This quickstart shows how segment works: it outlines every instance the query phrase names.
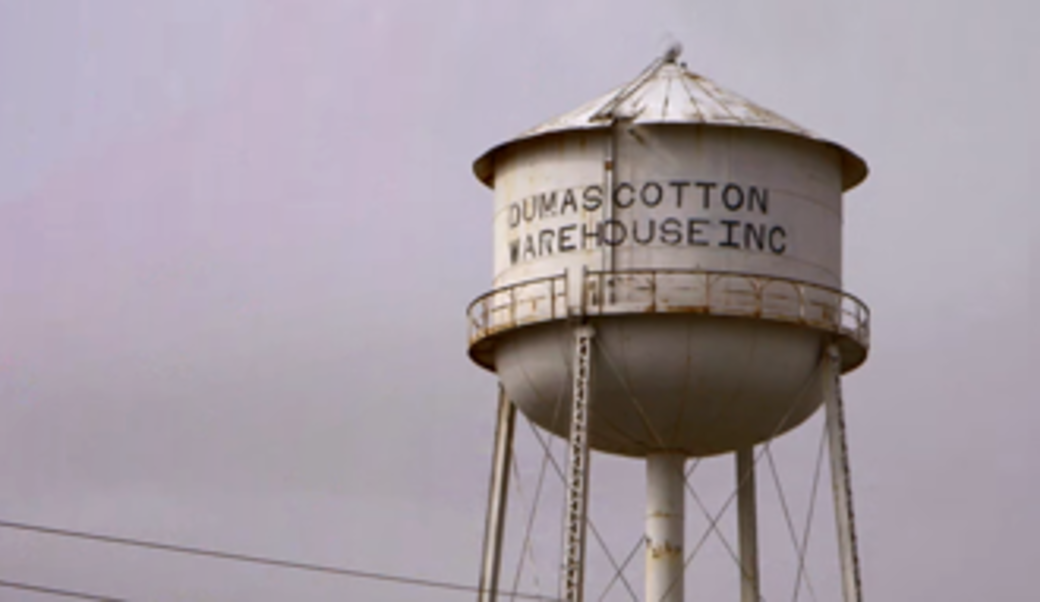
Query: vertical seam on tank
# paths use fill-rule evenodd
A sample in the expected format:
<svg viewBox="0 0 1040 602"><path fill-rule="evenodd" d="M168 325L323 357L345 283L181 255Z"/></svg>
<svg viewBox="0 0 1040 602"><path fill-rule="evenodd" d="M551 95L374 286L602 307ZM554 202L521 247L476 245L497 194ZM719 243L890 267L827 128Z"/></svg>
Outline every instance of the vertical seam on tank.
<svg viewBox="0 0 1040 602"><path fill-rule="evenodd" d="M742 391L744 384L748 379L743 378L738 379L736 387L726 396L724 403L716 403L712 417L708 420L713 421L718 420L719 414L727 410ZM755 328L751 346L745 364L742 374L747 374L751 372L747 368L747 364L750 364L757 354L761 335L761 328Z"/></svg>
<svg viewBox="0 0 1040 602"><path fill-rule="evenodd" d="M738 116L710 90L708 86L702 83L698 83L699 86L711 100L721 107L725 113L727 113L737 124L742 124L745 122Z"/></svg>
<svg viewBox="0 0 1040 602"><path fill-rule="evenodd" d="M691 318L686 321L686 335L685 340L686 344L685 359L684 382L679 410L669 439L674 441L676 439L684 418L687 406L690 402L690 393L692 369L691 366L692 361L691 352L692 347L691 338L693 334L693 330L692 326L696 323L696 318Z"/></svg>
<svg viewBox="0 0 1040 602"><path fill-rule="evenodd" d="M661 114L661 119L666 121L669 106L670 96L670 91L674 81L675 77L669 77L667 80Z"/></svg>
<svg viewBox="0 0 1040 602"><path fill-rule="evenodd" d="M539 403L546 403L546 398L536 385L535 385L533 380L528 373L525 364L522 362L518 362L520 372L530 388L534 391Z"/></svg>
<svg viewBox="0 0 1040 602"><path fill-rule="evenodd" d="M687 84L685 75L680 78L681 84L685 90L690 100L690 103L694 110L697 119L704 123L708 122L698 103L695 96L692 92Z"/></svg>
<svg viewBox="0 0 1040 602"><path fill-rule="evenodd" d="M647 431L647 435L659 445L663 444L663 441L651 422L643 404L634 394L624 379L620 377L619 370L616 362L612 360L607 350L600 337L595 337L594 342L606 361L611 372L619 377L618 379L622 386L622 397L628 398L628 400L635 409L639 421ZM637 447L641 446L649 449L649 445L637 443Z"/></svg>
<svg viewBox="0 0 1040 602"><path fill-rule="evenodd" d="M638 391L635 391L632 385L632 380L629 375L628 344L628 325L632 320L614 320L620 331L621 349L621 360L620 370L615 370L619 378L623 380L623 388L632 399L634 404L642 404ZM651 416L644 404L642 412L646 415L646 422L650 423L651 432L647 433L649 439L653 441L654 437ZM658 444L663 444L663 442L658 442Z"/></svg>

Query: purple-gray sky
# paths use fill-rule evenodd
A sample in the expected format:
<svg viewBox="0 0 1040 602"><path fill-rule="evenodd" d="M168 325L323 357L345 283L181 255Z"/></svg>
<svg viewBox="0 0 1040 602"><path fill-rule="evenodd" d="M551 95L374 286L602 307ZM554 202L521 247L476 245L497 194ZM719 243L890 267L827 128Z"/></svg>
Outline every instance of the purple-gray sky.
<svg viewBox="0 0 1040 602"><path fill-rule="evenodd" d="M683 42L691 69L855 150L869 161L873 175L847 197L845 286L870 304L875 318L871 361L845 380L847 414L867 596L875 600L1027 599L1040 536L1040 415L1034 377L1040 261L1035 225L1040 215L1028 172L1040 164L1040 47L1033 3L1024 1L744 2L393 2L314 0L0 1L0 518L465 583L477 577L494 408L494 380L466 359L464 308L490 285L490 194L471 177L470 162L487 147L630 79L673 39ZM145 600L458 600L467 596L183 558L0 530L0 577ZM634 461L596 457L593 513L619 557L641 533L642 468ZM791 596L791 552L778 503L762 481L768 601ZM799 521L803 519L819 423L815 420L776 447ZM690 577L690 598L736 599L737 582L725 549L713 543ZM822 492L810 571L823 600L837 597L830 498ZM559 538L552 529L553 509L535 542L542 589L551 593ZM719 504L729 491L731 466L708 461L702 483L708 503ZM529 437L521 440L523 484L529 500L540 459ZM34 602L48 597L0 589L0 601ZM594 580L610 577L593 546Z"/></svg>

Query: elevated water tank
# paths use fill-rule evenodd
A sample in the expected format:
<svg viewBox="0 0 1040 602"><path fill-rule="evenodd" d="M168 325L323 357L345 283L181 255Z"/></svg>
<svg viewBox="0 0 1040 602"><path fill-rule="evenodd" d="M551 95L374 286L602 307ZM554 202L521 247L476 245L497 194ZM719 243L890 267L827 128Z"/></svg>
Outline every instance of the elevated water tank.
<svg viewBox="0 0 1040 602"><path fill-rule="evenodd" d="M698 457L745 448L796 427L817 409L821 400L820 356L830 341L838 343L845 372L864 362L869 344L869 313L864 303L842 291L842 194L866 178L867 166L857 155L693 73L672 53L657 61L633 81L488 151L475 162L476 177L494 190L494 288L470 305L470 356L479 364L497 373L511 400L537 424L564 437L568 433L574 324L587 323L595 329L590 446L596 450L638 456L665 450Z"/></svg>

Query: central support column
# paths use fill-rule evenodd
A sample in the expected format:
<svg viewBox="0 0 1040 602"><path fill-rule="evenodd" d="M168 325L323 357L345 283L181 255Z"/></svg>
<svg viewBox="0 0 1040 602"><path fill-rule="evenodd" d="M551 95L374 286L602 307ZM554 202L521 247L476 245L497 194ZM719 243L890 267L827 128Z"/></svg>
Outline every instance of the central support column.
<svg viewBox="0 0 1040 602"><path fill-rule="evenodd" d="M755 460L753 447L737 449L736 457L738 492L738 527L741 579L741 602L760 602L759 586L756 493Z"/></svg>
<svg viewBox="0 0 1040 602"><path fill-rule="evenodd" d="M685 456L674 453L658 453L647 456L646 566L645 584L646 602L682 602L684 598L684 525L685 477L684 472Z"/></svg>

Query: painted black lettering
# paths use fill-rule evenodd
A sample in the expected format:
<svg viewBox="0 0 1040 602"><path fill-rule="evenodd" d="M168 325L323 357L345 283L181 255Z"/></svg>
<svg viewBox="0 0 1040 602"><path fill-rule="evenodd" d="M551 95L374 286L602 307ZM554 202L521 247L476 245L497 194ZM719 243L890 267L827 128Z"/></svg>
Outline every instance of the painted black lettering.
<svg viewBox="0 0 1040 602"><path fill-rule="evenodd" d="M538 195L539 213L539 218L551 217L556 215L557 203L557 194L555 190L549 193L542 193Z"/></svg>
<svg viewBox="0 0 1040 602"><path fill-rule="evenodd" d="M770 249L774 254L781 255L785 253L786 249L786 232L782 226L773 226L769 232L769 245ZM779 241L776 241L777 237L779 237Z"/></svg>
<svg viewBox="0 0 1040 602"><path fill-rule="evenodd" d="M560 215L562 216L567 213L568 208L575 213L578 211L577 204L573 190L569 188L565 191L560 207Z"/></svg>
<svg viewBox="0 0 1040 602"><path fill-rule="evenodd" d="M736 211L743 207L745 200L743 191L738 185L730 183L723 188L721 197L723 205L730 211Z"/></svg>
<svg viewBox="0 0 1040 602"><path fill-rule="evenodd" d="M748 207L749 211L754 211L756 204L759 208L760 212L764 215L768 215L769 191L767 188L759 188L754 186L750 186L748 192Z"/></svg>
<svg viewBox="0 0 1040 602"><path fill-rule="evenodd" d="M660 204L663 198L663 188L658 182L647 182L642 187L640 191L640 199L645 206L650 207L655 207Z"/></svg>
<svg viewBox="0 0 1040 602"><path fill-rule="evenodd" d="M661 226L661 242L670 245L676 245L680 243L682 239L682 225L681 221L673 217L663 219Z"/></svg>
<svg viewBox="0 0 1040 602"><path fill-rule="evenodd" d="M602 242L602 228L601 224L597 224L590 233L587 223L581 223L581 247L583 250L589 247L588 243L591 238L593 246L599 246Z"/></svg>
<svg viewBox="0 0 1040 602"><path fill-rule="evenodd" d="M655 220L651 219L647 221L647 232L645 238L640 238L639 233L639 221L634 221L632 227L632 237L635 242L641 245L646 245L653 241L655 234Z"/></svg>
<svg viewBox="0 0 1040 602"><path fill-rule="evenodd" d="M526 222L531 222L536 218L538 206L534 198L532 197L523 198L523 217Z"/></svg>
<svg viewBox="0 0 1040 602"><path fill-rule="evenodd" d="M707 182L699 181L694 184L702 190L702 197L703 209L710 209L710 204L711 190L715 188L717 184L713 182Z"/></svg>
<svg viewBox="0 0 1040 602"><path fill-rule="evenodd" d="M602 187L598 185L588 185L583 192L583 208L589 212L598 210L602 203Z"/></svg>
<svg viewBox="0 0 1040 602"><path fill-rule="evenodd" d="M622 182L615 187L613 195L613 201L615 206L623 209L631 207L635 201L635 189L629 182ZM628 191L627 202L626 202L621 199L621 191Z"/></svg>
<svg viewBox="0 0 1040 602"><path fill-rule="evenodd" d="M602 225L602 233L601 240L603 244L613 247L618 246L624 243L627 237L627 230L622 222L614 219L609 220L605 220Z"/></svg>
<svg viewBox="0 0 1040 602"><path fill-rule="evenodd" d="M737 220L719 220L726 228L726 239L719 242L718 246L723 247L740 248L739 242L734 239L736 229L740 226L741 222Z"/></svg>
<svg viewBox="0 0 1040 602"><path fill-rule="evenodd" d="M575 245L571 237L572 233L577 228L576 224L570 224L560 228L558 234L558 246L559 252L567 252L575 250Z"/></svg>
<svg viewBox="0 0 1040 602"><path fill-rule="evenodd" d="M743 245L745 249L750 249L757 247L757 251L764 251L766 240L766 224L761 224L744 223L744 240Z"/></svg>
<svg viewBox="0 0 1040 602"><path fill-rule="evenodd" d="M687 237L687 244L695 246L706 246L710 243L699 236L704 235L704 231L700 228L709 224L709 220L701 218L691 218L688 220Z"/></svg>
<svg viewBox="0 0 1040 602"><path fill-rule="evenodd" d="M682 208L683 198L683 189L691 184L689 181L672 181L668 184L675 189L677 206L678 208Z"/></svg>
<svg viewBox="0 0 1040 602"><path fill-rule="evenodd" d="M531 234L527 234L525 238L523 254L523 259L527 260L531 258L537 257L536 249L535 247L534 238Z"/></svg>
<svg viewBox="0 0 1040 602"><path fill-rule="evenodd" d="M555 235L555 231L550 229L544 229L539 232L538 238L539 244L539 256L550 255L553 253L553 240Z"/></svg>
<svg viewBox="0 0 1040 602"><path fill-rule="evenodd" d="M520 242L518 238L513 240L509 241L509 256L511 265L515 265L519 261Z"/></svg>
<svg viewBox="0 0 1040 602"><path fill-rule="evenodd" d="M508 217L509 228L514 229L521 223L521 210L519 205L516 202L509 204Z"/></svg>

